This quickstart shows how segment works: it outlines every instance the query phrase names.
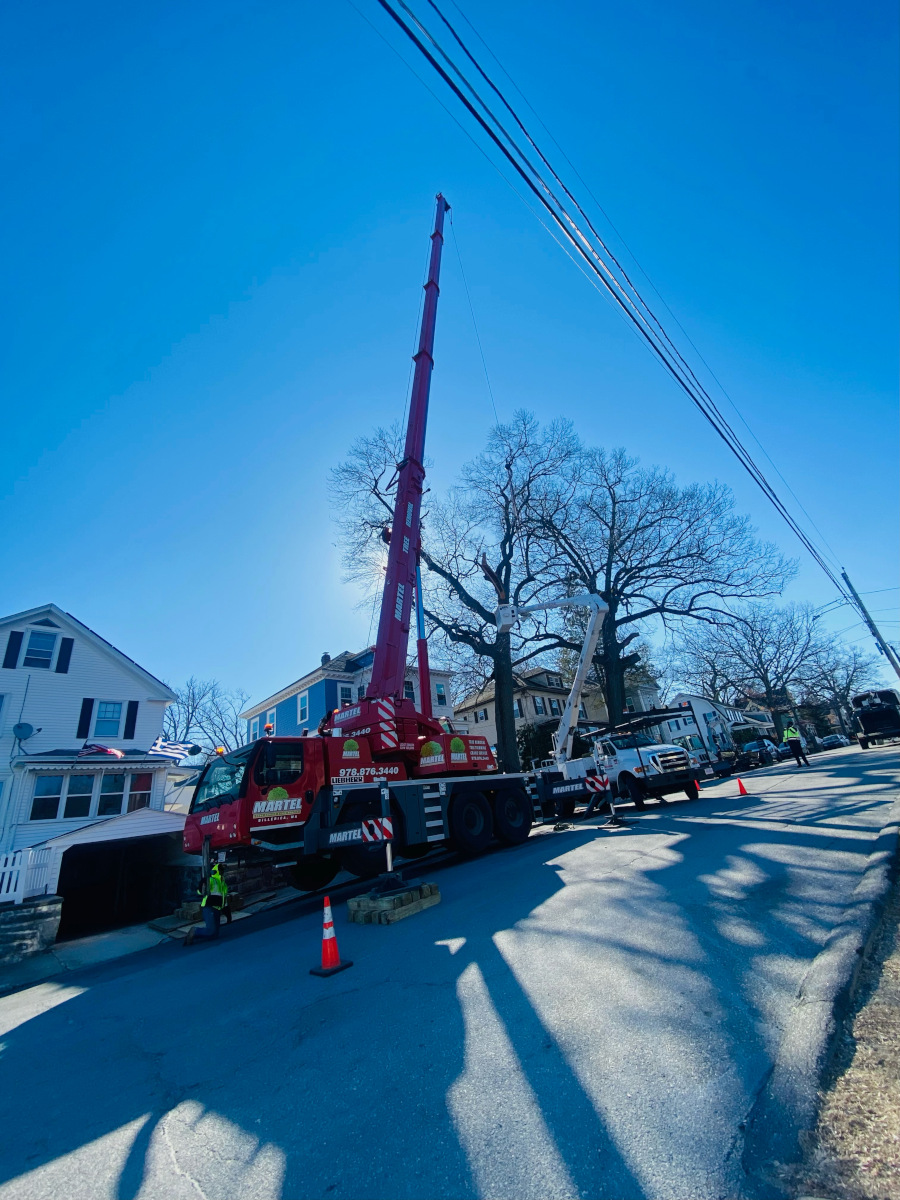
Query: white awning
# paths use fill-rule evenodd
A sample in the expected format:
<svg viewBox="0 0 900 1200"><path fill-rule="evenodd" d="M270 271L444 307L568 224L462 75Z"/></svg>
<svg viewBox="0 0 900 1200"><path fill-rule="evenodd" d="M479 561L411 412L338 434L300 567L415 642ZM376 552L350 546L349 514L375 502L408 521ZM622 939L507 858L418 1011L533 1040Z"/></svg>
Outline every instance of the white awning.
<svg viewBox="0 0 900 1200"><path fill-rule="evenodd" d="M166 810L162 811L148 808L142 808L129 813L92 823L70 833L65 833L40 844L61 851L71 846L106 841L124 840L182 832L187 814Z"/></svg>

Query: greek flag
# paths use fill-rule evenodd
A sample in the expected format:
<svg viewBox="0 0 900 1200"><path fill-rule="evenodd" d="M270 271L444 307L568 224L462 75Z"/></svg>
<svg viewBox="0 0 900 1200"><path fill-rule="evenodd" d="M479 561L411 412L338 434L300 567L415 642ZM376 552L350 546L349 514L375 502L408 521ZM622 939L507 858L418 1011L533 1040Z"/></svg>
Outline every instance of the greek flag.
<svg viewBox="0 0 900 1200"><path fill-rule="evenodd" d="M148 755L170 759L177 762L184 758L201 752L201 748L193 743L164 741L159 735L148 751Z"/></svg>

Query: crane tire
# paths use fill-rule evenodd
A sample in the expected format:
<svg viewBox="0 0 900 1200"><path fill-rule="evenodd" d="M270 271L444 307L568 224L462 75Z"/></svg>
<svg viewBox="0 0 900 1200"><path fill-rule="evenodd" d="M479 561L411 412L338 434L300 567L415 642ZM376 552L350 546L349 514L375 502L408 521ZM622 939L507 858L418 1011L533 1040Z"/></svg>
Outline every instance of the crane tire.
<svg viewBox="0 0 900 1200"><path fill-rule="evenodd" d="M339 864L336 858L309 856L308 860L299 863L289 869L292 885L300 891L315 891L328 885L339 871Z"/></svg>
<svg viewBox="0 0 900 1200"><path fill-rule="evenodd" d="M524 790L517 788L505 788L496 793L493 808L495 833L499 841L507 845L517 845L523 843L528 837L533 823L533 807L529 797Z"/></svg>
<svg viewBox="0 0 900 1200"><path fill-rule="evenodd" d="M689 800L695 800L699 798L700 793L699 784L694 780L684 788L685 794Z"/></svg>
<svg viewBox="0 0 900 1200"><path fill-rule="evenodd" d="M490 805L482 792L473 791L460 793L451 800L448 816L451 845L463 856L470 857L481 854L488 846L493 836L494 826Z"/></svg>

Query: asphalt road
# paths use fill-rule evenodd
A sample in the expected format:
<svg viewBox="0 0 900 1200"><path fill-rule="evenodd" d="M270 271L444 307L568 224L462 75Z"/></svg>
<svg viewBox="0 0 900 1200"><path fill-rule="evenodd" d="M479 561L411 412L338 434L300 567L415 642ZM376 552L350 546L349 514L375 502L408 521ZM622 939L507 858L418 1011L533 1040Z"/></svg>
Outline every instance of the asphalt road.
<svg viewBox="0 0 900 1200"><path fill-rule="evenodd" d="M746 777L751 796L738 798L734 779L705 788L700 800L651 807L621 833L583 824L568 832L539 831L525 846L439 871L442 904L393 927L349 926L342 906L335 913L341 955L356 965L330 980L309 976L320 949L321 917L304 906L224 930L220 943L186 950L168 945L0 999L0 1200L199 1200L386 1200L478 1197L698 1200L741 1193L741 1126L769 1070L800 980L843 911L899 787L897 751L850 749L815 756L808 772L781 764Z"/></svg>

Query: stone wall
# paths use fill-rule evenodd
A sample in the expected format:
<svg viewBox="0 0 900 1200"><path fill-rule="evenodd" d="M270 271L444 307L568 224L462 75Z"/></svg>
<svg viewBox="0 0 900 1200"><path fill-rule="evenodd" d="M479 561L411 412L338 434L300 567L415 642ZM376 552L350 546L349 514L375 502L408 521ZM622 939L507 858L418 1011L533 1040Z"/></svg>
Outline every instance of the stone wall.
<svg viewBox="0 0 900 1200"><path fill-rule="evenodd" d="M59 925L63 898L57 895L28 898L20 905L6 904L0 905L0 966L18 963L30 956L44 951L54 943Z"/></svg>

